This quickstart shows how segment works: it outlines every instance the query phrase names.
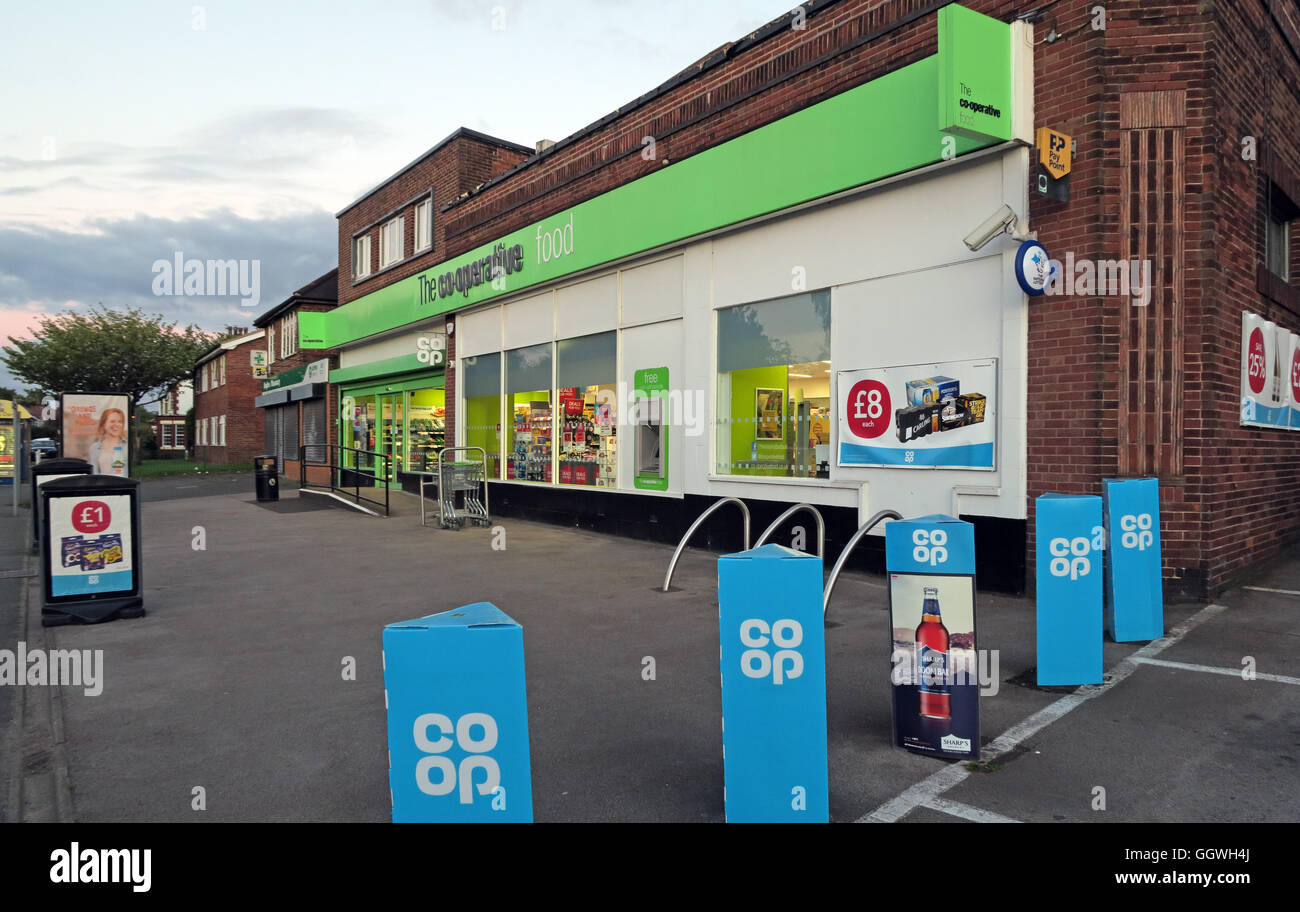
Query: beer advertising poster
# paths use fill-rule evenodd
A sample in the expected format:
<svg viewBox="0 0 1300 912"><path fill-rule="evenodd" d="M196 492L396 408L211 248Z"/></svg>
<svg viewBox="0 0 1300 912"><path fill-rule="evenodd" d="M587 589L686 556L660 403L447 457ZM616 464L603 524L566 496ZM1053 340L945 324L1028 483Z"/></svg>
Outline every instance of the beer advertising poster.
<svg viewBox="0 0 1300 912"><path fill-rule="evenodd" d="M63 393L60 408L64 457L82 459L90 463L92 474L128 477L130 473L129 399L126 395L101 393Z"/></svg>
<svg viewBox="0 0 1300 912"><path fill-rule="evenodd" d="M847 467L950 468L978 470L995 469L997 412L996 403L997 359L984 359L843 371L837 372L838 424L837 466Z"/></svg>
<svg viewBox="0 0 1300 912"><path fill-rule="evenodd" d="M978 671L975 647L973 577L968 576L942 576L890 573L890 618L892 635L891 670L895 746L945 758L972 759L978 758Z"/></svg>
<svg viewBox="0 0 1300 912"><path fill-rule="evenodd" d="M976 643L973 525L953 517L939 514L910 520L897 520L886 525L886 568L889 575L891 695L895 747L947 759L971 760L979 757L979 697L981 668Z"/></svg>
<svg viewBox="0 0 1300 912"><path fill-rule="evenodd" d="M50 597L133 591L134 575L130 497L126 495L103 495L95 497L51 497L49 503L49 524Z"/></svg>

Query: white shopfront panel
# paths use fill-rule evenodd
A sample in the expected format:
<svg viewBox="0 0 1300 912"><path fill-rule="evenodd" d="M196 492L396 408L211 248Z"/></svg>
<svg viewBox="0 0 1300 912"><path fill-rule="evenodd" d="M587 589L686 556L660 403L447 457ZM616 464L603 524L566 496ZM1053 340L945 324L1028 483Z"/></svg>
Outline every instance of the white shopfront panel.
<svg viewBox="0 0 1300 912"><path fill-rule="evenodd" d="M610 273L596 278L558 288L556 295L557 307L556 332L557 338L572 338L612 330L618 326L618 273Z"/></svg>
<svg viewBox="0 0 1300 912"><path fill-rule="evenodd" d="M548 291L503 305L504 348L508 350L552 341L555 337L555 290Z"/></svg>
<svg viewBox="0 0 1300 912"><path fill-rule="evenodd" d="M641 493L634 486L635 431L634 416L628 410L635 384L634 379L636 371L668 368L670 386L674 391L680 386L677 377L683 376L683 324L679 319L659 323L628 328L621 331L619 369L620 407L623 411L619 417L618 488L623 491ZM707 427L702 436L688 438L683 423L684 414L680 413L668 415L668 494L680 496L683 490L683 480L686 476L686 455L693 442L707 439ZM707 413L699 419L701 425L707 425ZM675 410L680 400L671 400Z"/></svg>
<svg viewBox="0 0 1300 912"><path fill-rule="evenodd" d="M456 320L456 350L458 357L471 357L476 355L497 352L502 349L502 308L497 305L488 308L459 315Z"/></svg>

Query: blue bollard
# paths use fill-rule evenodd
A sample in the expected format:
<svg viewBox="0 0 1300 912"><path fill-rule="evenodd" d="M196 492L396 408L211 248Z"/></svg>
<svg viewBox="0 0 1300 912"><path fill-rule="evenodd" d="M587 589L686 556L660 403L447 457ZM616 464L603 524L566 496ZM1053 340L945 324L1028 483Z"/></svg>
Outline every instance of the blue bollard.
<svg viewBox="0 0 1300 912"><path fill-rule="evenodd" d="M728 822L829 822L824 623L821 598L822 562L818 557L773 544L719 558L719 584L725 816Z"/></svg>
<svg viewBox="0 0 1300 912"><path fill-rule="evenodd" d="M485 602L386 626L382 634L393 822L533 822L522 627L494 606Z"/></svg>
<svg viewBox="0 0 1300 912"><path fill-rule="evenodd" d="M1115 642L1148 641L1161 637L1164 633L1159 499L1158 480L1154 478L1140 479L1104 479L1103 484L1104 512L1108 546L1105 579L1105 627Z"/></svg>
<svg viewBox="0 0 1300 912"><path fill-rule="evenodd" d="M1042 685L1076 685L1102 682L1102 641L1103 637L1102 594L1104 535L1100 497L1094 495L1074 496L1046 494L1036 499L1037 661L1037 684Z"/></svg>

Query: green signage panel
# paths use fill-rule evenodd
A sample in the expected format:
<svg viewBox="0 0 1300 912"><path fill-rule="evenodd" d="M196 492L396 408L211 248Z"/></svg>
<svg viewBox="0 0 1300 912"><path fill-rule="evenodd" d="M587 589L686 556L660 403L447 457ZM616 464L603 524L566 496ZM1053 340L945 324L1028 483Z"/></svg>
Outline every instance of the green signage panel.
<svg viewBox="0 0 1300 912"><path fill-rule="evenodd" d="M669 374L667 366L635 371L633 396L635 413L634 466L634 485L637 489L664 491L668 489L669 401Z"/></svg>
<svg viewBox="0 0 1300 912"><path fill-rule="evenodd" d="M328 312L299 314L299 335L302 348L330 348L469 305L936 162L1010 137L1010 26L958 7L948 7L940 13L963 13L940 20L940 54L919 61L626 184ZM958 111L959 136L940 130L935 111L950 104ZM950 90L954 85L997 113L962 105Z"/></svg>
<svg viewBox="0 0 1300 912"><path fill-rule="evenodd" d="M969 139L1007 141L1012 137L1011 110L1011 38L1008 24L957 5L951 5L938 12L939 78L939 130Z"/></svg>

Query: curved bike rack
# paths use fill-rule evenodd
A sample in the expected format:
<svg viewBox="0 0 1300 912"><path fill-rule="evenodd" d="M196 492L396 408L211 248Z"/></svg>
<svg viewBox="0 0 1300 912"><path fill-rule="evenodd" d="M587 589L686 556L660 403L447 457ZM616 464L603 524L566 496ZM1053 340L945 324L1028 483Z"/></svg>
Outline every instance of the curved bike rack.
<svg viewBox="0 0 1300 912"><path fill-rule="evenodd" d="M823 599L823 615L827 614L831 594L843 566L853 549L865 534L877 524L885 519L902 520L902 515L892 510L882 510L875 514L855 532L839 555L824 588Z"/></svg>
<svg viewBox="0 0 1300 912"><path fill-rule="evenodd" d="M795 513L804 510L812 513L816 519L818 535L818 556L824 559L825 555L825 526L823 517L817 509L808 503L801 503L793 506L780 515L762 534L754 545L755 548L762 546L783 522Z"/></svg>
<svg viewBox="0 0 1300 912"><path fill-rule="evenodd" d="M689 528L677 546L666 573L662 590L667 593L677 563L690 538L702 523L713 513L722 506L728 503L734 503L739 507L743 515L744 550L749 550L750 532L750 513L743 501L736 497L725 497L718 500L704 511Z"/></svg>

